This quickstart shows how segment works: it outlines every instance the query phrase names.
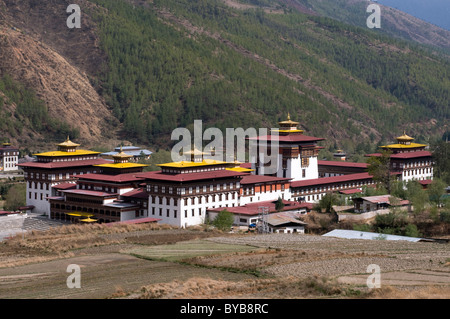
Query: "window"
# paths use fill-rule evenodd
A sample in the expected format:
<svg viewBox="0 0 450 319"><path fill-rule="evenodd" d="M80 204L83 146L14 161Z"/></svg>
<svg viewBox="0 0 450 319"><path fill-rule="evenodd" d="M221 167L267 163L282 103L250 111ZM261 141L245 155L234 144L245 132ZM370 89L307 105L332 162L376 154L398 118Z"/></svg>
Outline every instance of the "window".
<svg viewBox="0 0 450 319"><path fill-rule="evenodd" d="M306 176L306 169L302 169L302 178L305 178Z"/></svg>

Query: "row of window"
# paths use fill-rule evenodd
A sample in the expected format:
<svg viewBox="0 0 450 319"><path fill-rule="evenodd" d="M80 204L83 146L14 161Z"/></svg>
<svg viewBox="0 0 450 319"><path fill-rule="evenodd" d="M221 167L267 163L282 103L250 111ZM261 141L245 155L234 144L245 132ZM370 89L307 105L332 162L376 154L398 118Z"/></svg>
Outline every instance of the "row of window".
<svg viewBox="0 0 450 319"><path fill-rule="evenodd" d="M213 202L225 200L236 199L236 192L232 192L234 193L230 193L211 195L207 195L189 198L184 198L183 201L184 205L194 204L195 198L197 198L197 204L209 203L210 201ZM159 205L157 204L165 205L170 204L168 205L178 206L178 200L177 198L150 196L150 200L152 204ZM190 203L189 201L190 198Z"/></svg>
<svg viewBox="0 0 450 319"><path fill-rule="evenodd" d="M292 192L296 194L296 195L310 193L317 193L341 189L358 187L367 185L374 184L374 181L366 181L362 182L359 182L345 183L338 185L330 185L326 186L305 188L301 189L297 189Z"/></svg>
<svg viewBox="0 0 450 319"><path fill-rule="evenodd" d="M400 163L399 162L398 167L402 168L406 168L422 166L429 166L432 164L431 161L414 161L416 162L411 162L404 164L405 163ZM394 169L395 168L397 167L397 163L394 162L393 165Z"/></svg>
<svg viewBox="0 0 450 319"><path fill-rule="evenodd" d="M188 194L198 193L202 193L225 190L233 190L240 187L240 182L230 182L232 183L227 183L212 185L214 184L185 188L187 187L176 188L174 189L173 187L156 185L147 185L147 191L150 192L157 193L159 192L163 194L167 193L170 194L174 194L183 195L187 193Z"/></svg>
<svg viewBox="0 0 450 319"><path fill-rule="evenodd" d="M48 181L49 180L56 180L69 179L71 174L72 175L76 176L77 172L53 174L49 174L41 173L43 174L38 173L34 174L33 172L30 173L24 172L24 178L28 178L29 177L32 181L36 176L36 179L40 179L45 180L47 176ZM86 171L88 172L79 172L78 175L82 175L85 173L90 175L91 171ZM97 171L95 170L91 172L93 173L97 173Z"/></svg>
<svg viewBox="0 0 450 319"><path fill-rule="evenodd" d="M45 187L45 190L49 190L49 183L45 183L35 182L28 181L28 188L31 189L32 189L34 185L35 190L36 189L41 189L42 191Z"/></svg>
<svg viewBox="0 0 450 319"><path fill-rule="evenodd" d="M76 212L74 211L81 212L85 212L95 214L103 215L107 216L118 217L120 216L120 212L111 210L106 210L100 209L102 210L94 209L89 209L81 207L74 206L61 204L62 205L56 204L51 204L51 208L62 210L66 210L70 212Z"/></svg>
<svg viewBox="0 0 450 319"><path fill-rule="evenodd" d="M427 174L431 173L432 169L430 168L421 168L423 169L410 170L406 170L403 172L403 176L412 176L420 174Z"/></svg>
<svg viewBox="0 0 450 319"><path fill-rule="evenodd" d="M32 199L34 193L34 199L37 200L39 198L41 201L45 198L43 197L44 195L43 193L33 192L29 192L28 194L28 198L31 199Z"/></svg>
<svg viewBox="0 0 450 319"><path fill-rule="evenodd" d="M0 166L5 166L3 167L5 168L17 168L17 161L14 163L6 163L3 165L3 162Z"/></svg>
<svg viewBox="0 0 450 319"><path fill-rule="evenodd" d="M286 184L282 183L280 189L277 189L279 184L272 184L262 185L261 184L259 193L270 193L275 192L278 190L284 191L285 189L285 185ZM249 196L250 195L255 195L255 189L252 185L251 187L243 187L243 195Z"/></svg>
<svg viewBox="0 0 450 319"><path fill-rule="evenodd" d="M19 156L19 152L15 151L9 152L10 151L1 153L0 152L0 156L9 156L13 155L11 156L16 156L16 158L18 154Z"/></svg>
<svg viewBox="0 0 450 319"><path fill-rule="evenodd" d="M85 184L79 183L79 188L84 190L84 189L97 191L101 191L114 193L118 193L119 191L120 190L116 187L98 186L93 185L89 184Z"/></svg>
<svg viewBox="0 0 450 319"><path fill-rule="evenodd" d="M18 162L18 158L16 157L4 157L3 160L5 162L13 162L17 163Z"/></svg>
<svg viewBox="0 0 450 319"><path fill-rule="evenodd" d="M211 167L205 167L193 169L187 169L179 170L177 169L163 168L162 172L164 173L168 173L179 174L179 173L184 174L190 173L205 172L212 171L223 170L223 167L217 166L213 166Z"/></svg>

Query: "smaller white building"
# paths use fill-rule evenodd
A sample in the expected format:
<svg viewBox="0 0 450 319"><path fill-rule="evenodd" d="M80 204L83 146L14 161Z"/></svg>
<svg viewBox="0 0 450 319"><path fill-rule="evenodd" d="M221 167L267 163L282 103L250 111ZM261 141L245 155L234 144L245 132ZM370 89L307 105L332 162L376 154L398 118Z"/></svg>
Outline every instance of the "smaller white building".
<svg viewBox="0 0 450 319"><path fill-rule="evenodd" d="M10 143L3 143L1 148L0 146L0 171L4 171L5 172L10 171L14 171L18 170L18 166L19 150L11 145Z"/></svg>

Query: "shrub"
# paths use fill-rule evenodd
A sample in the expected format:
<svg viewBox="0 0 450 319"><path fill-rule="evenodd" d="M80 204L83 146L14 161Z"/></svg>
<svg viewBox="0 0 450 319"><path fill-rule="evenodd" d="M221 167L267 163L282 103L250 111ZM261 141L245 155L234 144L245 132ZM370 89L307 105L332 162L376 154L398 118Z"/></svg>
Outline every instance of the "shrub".
<svg viewBox="0 0 450 319"><path fill-rule="evenodd" d="M405 236L416 237L420 237L422 236L420 232L418 230L416 225L414 224L408 224L405 228Z"/></svg>
<svg viewBox="0 0 450 319"><path fill-rule="evenodd" d="M220 230L225 231L230 229L234 221L234 215L230 212L226 210L224 210L220 212L212 222L213 225Z"/></svg>
<svg viewBox="0 0 450 319"><path fill-rule="evenodd" d="M444 211L440 213L440 218L441 222L450 223L450 211Z"/></svg>

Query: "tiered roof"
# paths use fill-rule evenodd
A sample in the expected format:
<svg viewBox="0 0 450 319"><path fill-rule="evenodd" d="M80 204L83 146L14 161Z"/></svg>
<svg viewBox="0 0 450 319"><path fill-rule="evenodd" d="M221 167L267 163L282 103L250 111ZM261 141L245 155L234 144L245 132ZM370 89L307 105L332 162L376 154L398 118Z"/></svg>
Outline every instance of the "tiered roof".
<svg viewBox="0 0 450 319"><path fill-rule="evenodd" d="M423 144L413 143L414 138L409 136L404 132L404 134L396 138L398 143L382 146L380 146L384 149L388 149L391 150L395 153L397 152L401 152L405 150L411 151L412 150L420 150L426 147L428 145Z"/></svg>

